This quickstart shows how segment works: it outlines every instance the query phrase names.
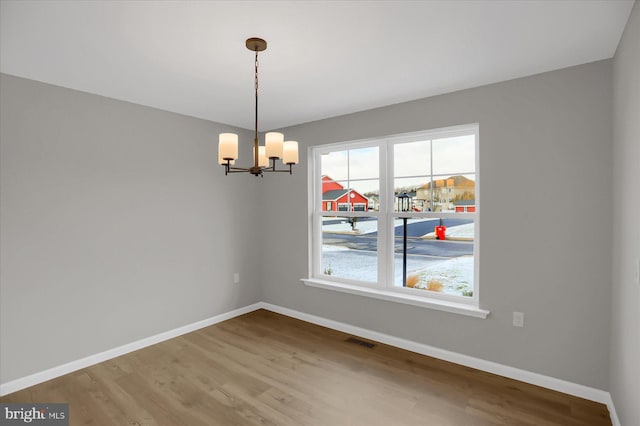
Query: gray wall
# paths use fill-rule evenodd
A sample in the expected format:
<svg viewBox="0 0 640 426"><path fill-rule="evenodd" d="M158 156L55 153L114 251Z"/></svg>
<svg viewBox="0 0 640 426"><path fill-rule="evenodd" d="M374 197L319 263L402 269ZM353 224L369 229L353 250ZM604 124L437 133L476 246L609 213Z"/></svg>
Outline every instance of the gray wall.
<svg viewBox="0 0 640 426"><path fill-rule="evenodd" d="M613 72L614 125L613 174L614 215L613 244L612 320L610 390L622 425L640 425L640 285L634 281L635 262L640 259L640 191L637 186L640 181L640 7L636 1L614 59Z"/></svg>
<svg viewBox="0 0 640 426"><path fill-rule="evenodd" d="M282 179L278 185L265 186L263 219L273 224L265 230L262 272L265 301L316 315L600 389L608 389L610 315L612 168L611 131L611 61L602 61L520 79L310 123L283 129L287 137L300 141L302 150L314 145L477 122L480 126L481 232L480 295L481 307L492 311L488 320L484 320L304 286L298 279L307 276L307 186L305 161L294 179ZM512 327L512 311L525 312L525 328Z"/></svg>
<svg viewBox="0 0 640 426"><path fill-rule="evenodd" d="M9 76L1 75L0 136L0 230L2 234L0 287L1 381L4 382L262 300L340 321L597 388L608 389L612 220L612 187L612 61L600 62L283 129L288 139L300 140L302 161L294 176L270 175L266 183L244 175L226 178L215 162L217 133L234 130L250 140L248 131ZM298 279L307 276L307 189L305 148L314 145L463 124L480 122L480 171L482 190L480 295L481 307L493 311L487 320L478 319L303 286ZM637 65L637 44L630 48L627 41L616 61L616 106L623 112L616 117L628 131L617 136L616 165L630 182L638 176L628 151L637 148L637 96L624 103ZM629 360L637 353L637 328L625 323L637 319L637 302L626 314L614 315L614 355L611 363L614 397L628 420L633 404L619 401L636 384L625 378ZM636 225L626 216L615 229L616 249L627 254L635 241L625 231ZM630 296L616 270L613 308L618 309ZM512 311L525 311L525 329L511 327ZM615 190L619 205L633 191ZM232 272L241 271L241 285L231 285Z"/></svg>
<svg viewBox="0 0 640 426"><path fill-rule="evenodd" d="M248 131L10 76L0 76L0 156L0 226L1 237L0 314L0 379L2 383L262 300L256 270L251 263L260 255L250 237L257 230L250 202L256 195L260 184L251 175L225 178L222 167L216 165L217 133L224 131L240 131L242 139L253 140ZM232 284L233 271L241 272L241 285Z"/></svg>

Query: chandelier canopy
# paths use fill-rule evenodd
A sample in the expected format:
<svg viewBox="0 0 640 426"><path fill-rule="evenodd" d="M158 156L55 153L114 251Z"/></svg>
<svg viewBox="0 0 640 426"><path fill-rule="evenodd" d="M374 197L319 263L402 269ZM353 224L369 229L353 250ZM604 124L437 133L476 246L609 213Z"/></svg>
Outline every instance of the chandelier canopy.
<svg viewBox="0 0 640 426"><path fill-rule="evenodd" d="M284 134L276 132L268 132L265 136L265 146L259 146L258 136L258 52L266 50L267 44L265 40L258 38L250 38L246 40L246 48L255 52L255 66L254 70L255 84L255 126L253 154L254 158L254 163L252 167L235 167L235 162L238 158L238 135L233 133L219 133L218 158L218 163L224 166L226 175L230 173L248 172L256 176L262 176L266 172L287 172L292 175L292 165L298 163L298 143L294 141L284 141ZM276 169L276 161L280 159L289 169Z"/></svg>

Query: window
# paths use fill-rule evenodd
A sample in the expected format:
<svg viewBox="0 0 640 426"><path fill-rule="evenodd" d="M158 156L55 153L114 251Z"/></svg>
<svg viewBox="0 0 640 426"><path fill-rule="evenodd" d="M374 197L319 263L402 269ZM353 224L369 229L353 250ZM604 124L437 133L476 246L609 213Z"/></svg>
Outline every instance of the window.
<svg viewBox="0 0 640 426"><path fill-rule="evenodd" d="M379 294L392 295L415 300L425 299L478 306L478 257L479 189L477 167L478 125L456 127L361 141L317 146L311 149L312 162L310 183L312 187L310 279L329 284L343 285ZM323 200L336 200L338 211L322 210Z"/></svg>

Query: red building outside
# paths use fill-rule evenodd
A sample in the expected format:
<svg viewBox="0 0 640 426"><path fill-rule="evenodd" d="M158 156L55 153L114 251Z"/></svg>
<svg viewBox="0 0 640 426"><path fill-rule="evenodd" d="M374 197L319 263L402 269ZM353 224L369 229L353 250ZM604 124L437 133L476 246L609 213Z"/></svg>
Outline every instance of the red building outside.
<svg viewBox="0 0 640 426"><path fill-rule="evenodd" d="M461 200L454 203L455 208L455 212L476 212L475 200Z"/></svg>
<svg viewBox="0 0 640 426"><path fill-rule="evenodd" d="M326 176L322 176L322 211L367 211L369 206L369 199L353 189L345 189L342 185L325 175Z"/></svg>

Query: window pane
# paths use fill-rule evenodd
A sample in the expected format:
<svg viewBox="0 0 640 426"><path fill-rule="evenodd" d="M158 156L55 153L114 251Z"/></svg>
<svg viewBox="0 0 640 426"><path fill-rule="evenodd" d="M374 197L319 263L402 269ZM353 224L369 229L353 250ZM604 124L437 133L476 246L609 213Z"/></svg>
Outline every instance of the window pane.
<svg viewBox="0 0 640 426"><path fill-rule="evenodd" d="M394 176L400 177L426 175L430 174L430 141L418 141L420 142L402 143L394 144Z"/></svg>
<svg viewBox="0 0 640 426"><path fill-rule="evenodd" d="M376 146L370 147L338 151L321 155L321 175L328 176L334 180L340 180L375 179L379 178L379 148Z"/></svg>
<svg viewBox="0 0 640 426"><path fill-rule="evenodd" d="M438 139L432 140L433 166L433 174L451 174L475 172L475 135L467 135L458 137Z"/></svg>
<svg viewBox="0 0 640 426"><path fill-rule="evenodd" d="M378 259L377 252L378 237L377 228L377 219L368 217L353 218L343 217L322 217L322 258L321 273L325 275L374 283L377 282Z"/></svg>
<svg viewBox="0 0 640 426"><path fill-rule="evenodd" d="M474 262L473 251L474 232L475 225L473 220L450 218L394 219L394 286L401 287L407 287L455 295L471 297L473 293ZM406 281L404 270L406 261ZM405 249L405 234L406 236L406 252Z"/></svg>
<svg viewBox="0 0 640 426"><path fill-rule="evenodd" d="M475 198L476 178L474 174L470 174L468 175L458 175L450 177L453 181L454 185L446 190L449 196L448 200L453 211L461 213L475 213L477 210Z"/></svg>
<svg viewBox="0 0 640 426"><path fill-rule="evenodd" d="M476 212L475 197L475 175L452 175L439 178L435 178L430 182L422 186L416 191L416 195L414 203L423 206L423 211L444 212Z"/></svg>
<svg viewBox="0 0 640 426"><path fill-rule="evenodd" d="M337 151L321 155L321 176L328 176L334 180L346 180L348 177L348 152L345 150L341 151Z"/></svg>
<svg viewBox="0 0 640 426"><path fill-rule="evenodd" d="M322 211L358 211L379 210L379 182L377 179L357 181L334 181L324 175L322 183ZM349 183L352 185L350 188Z"/></svg>
<svg viewBox="0 0 640 426"><path fill-rule="evenodd" d="M377 178L379 177L379 149L376 145L375 147L369 147L349 150L349 179L352 180L358 179Z"/></svg>
<svg viewBox="0 0 640 426"><path fill-rule="evenodd" d="M349 195L351 203L356 207L357 203L367 203L367 210L372 210L379 211L379 179L373 179L371 180L350 180L351 187L351 191Z"/></svg>
<svg viewBox="0 0 640 426"><path fill-rule="evenodd" d="M423 199L419 198L423 192L422 188L429 185L429 177L418 177L416 178L398 178L394 179L394 211L428 211Z"/></svg>

